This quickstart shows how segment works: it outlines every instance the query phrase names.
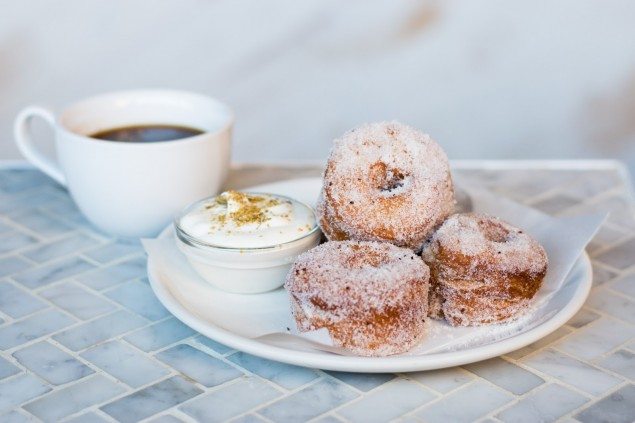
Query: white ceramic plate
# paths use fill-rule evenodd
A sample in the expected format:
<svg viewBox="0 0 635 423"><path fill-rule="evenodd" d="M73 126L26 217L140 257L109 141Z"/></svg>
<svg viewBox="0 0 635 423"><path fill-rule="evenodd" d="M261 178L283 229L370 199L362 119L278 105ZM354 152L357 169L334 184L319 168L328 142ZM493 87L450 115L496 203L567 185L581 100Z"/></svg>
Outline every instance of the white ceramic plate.
<svg viewBox="0 0 635 423"><path fill-rule="evenodd" d="M444 368L478 361L504 354L523 347L549 334L567 322L582 306L591 288L592 270L588 256L584 253L578 260L561 289L554 295L544 307L544 313L550 317L534 327L521 333L484 345L446 352L373 358L365 357L343 356L321 351L275 346L254 338L256 325L259 333L268 329L268 323L290 313L286 294L283 290L257 295L244 295L230 294L216 290L202 281L196 282L195 278L180 277L191 269L148 259L148 275L153 290L164 306L182 322L204 335L229 347L272 360L303 366L331 370L358 372L404 372ZM287 195L310 204L314 203L322 182L316 178L287 181L254 187L254 191L277 193ZM160 236L171 237L172 231L170 226ZM271 331L280 330L272 326Z"/></svg>

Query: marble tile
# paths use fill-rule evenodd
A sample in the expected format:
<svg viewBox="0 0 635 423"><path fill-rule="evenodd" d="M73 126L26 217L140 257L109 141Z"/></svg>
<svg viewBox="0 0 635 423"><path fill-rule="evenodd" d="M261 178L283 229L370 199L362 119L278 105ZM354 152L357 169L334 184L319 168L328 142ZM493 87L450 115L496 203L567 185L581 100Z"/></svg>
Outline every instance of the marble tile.
<svg viewBox="0 0 635 423"><path fill-rule="evenodd" d="M153 321L162 319L170 314L157 299L149 285L139 281L131 281L118 286L106 292L105 295L114 301L149 320Z"/></svg>
<svg viewBox="0 0 635 423"><path fill-rule="evenodd" d="M538 202L530 204L532 207L551 215L557 215L564 210L574 206L578 204L579 200L570 196L566 194L556 194L556 195L543 199Z"/></svg>
<svg viewBox="0 0 635 423"><path fill-rule="evenodd" d="M554 347L575 357L585 360L591 360L615 348L635 336L635 327L609 318L604 317L588 325L577 331L558 343L554 344Z"/></svg>
<svg viewBox="0 0 635 423"><path fill-rule="evenodd" d="M506 356L516 360L526 356L527 355L546 347L572 332L572 330L563 326L557 329L557 330L535 342L517 350L506 354Z"/></svg>
<svg viewBox="0 0 635 423"><path fill-rule="evenodd" d="M34 289L83 273L94 268L95 266L78 257L70 257L22 272L12 278L17 282L29 288Z"/></svg>
<svg viewBox="0 0 635 423"><path fill-rule="evenodd" d="M631 272L616 279L610 284L610 288L614 290L629 296L635 298L635 272Z"/></svg>
<svg viewBox="0 0 635 423"><path fill-rule="evenodd" d="M217 386L226 382L234 379L243 375L243 373L235 368L220 360L207 354L200 350L186 344L180 344L156 355L156 358L190 378L198 382L207 387Z"/></svg>
<svg viewBox="0 0 635 423"><path fill-rule="evenodd" d="M553 188L553 182L551 182L551 187L548 187L546 181L540 181L534 180L532 184L528 184L520 180L515 180L514 183L507 183L506 179L499 176L498 174L498 180L487 188L503 196L522 203L529 203L532 199L548 190ZM526 178L529 175L525 175Z"/></svg>
<svg viewBox="0 0 635 423"><path fill-rule="evenodd" d="M553 422L564 415L581 406L589 400L585 397L562 386L551 384L528 395L512 406L500 412L496 417L503 422L523 423L544 422Z"/></svg>
<svg viewBox="0 0 635 423"><path fill-rule="evenodd" d="M345 421L341 419L331 415L327 415L322 417L321 417L316 420L312 421L315 423L342 423Z"/></svg>
<svg viewBox="0 0 635 423"><path fill-rule="evenodd" d="M101 407L101 410L113 417L115 419L124 423L129 422L135 422L153 415L195 397L203 392L203 391L180 376L175 376L133 393Z"/></svg>
<svg viewBox="0 0 635 423"><path fill-rule="evenodd" d="M621 388L574 416L578 420L583 423L611 422L612 423L631 423L635 421L635 385L631 384Z"/></svg>
<svg viewBox="0 0 635 423"><path fill-rule="evenodd" d="M258 413L267 418L276 422L295 422L308 420L350 401L358 396L354 390L343 384L330 379L323 379L273 403L259 410Z"/></svg>
<svg viewBox="0 0 635 423"><path fill-rule="evenodd" d="M9 349L64 328L74 323L73 319L60 311L54 310L46 310L33 315L0 328L0 349Z"/></svg>
<svg viewBox="0 0 635 423"><path fill-rule="evenodd" d="M601 243L594 238L586 245L585 250L591 259L594 259L601 251L607 247L607 245Z"/></svg>
<svg viewBox="0 0 635 423"><path fill-rule="evenodd" d="M615 246L595 257L596 259L601 262L617 269L625 269L635 265L635 238L630 239Z"/></svg>
<svg viewBox="0 0 635 423"><path fill-rule="evenodd" d="M72 254L76 254L87 248L96 245L98 241L81 233L76 233L62 239L47 243L28 250L21 254L34 261L41 263Z"/></svg>
<svg viewBox="0 0 635 423"><path fill-rule="evenodd" d="M424 407L414 415L430 423L442 423L451 422L455 423L468 422L472 422L509 402L513 399L512 395L493 387L482 381L478 381L457 390L444 397L440 400Z"/></svg>
<svg viewBox="0 0 635 423"><path fill-rule="evenodd" d="M592 243L602 247L611 246L615 244L620 241L624 240L628 236L623 229L612 226L609 224L604 224L593 238Z"/></svg>
<svg viewBox="0 0 635 423"><path fill-rule="evenodd" d="M16 374L20 372L21 370L17 367L2 357L0 355L0 380Z"/></svg>
<svg viewBox="0 0 635 423"><path fill-rule="evenodd" d="M229 352L234 351L233 349L215 341L203 335L198 335L194 340L195 343L199 344L211 349L216 352L223 355Z"/></svg>
<svg viewBox="0 0 635 423"><path fill-rule="evenodd" d="M104 264L131 255L144 252L139 240L120 240L94 249L84 254L94 260Z"/></svg>
<svg viewBox="0 0 635 423"><path fill-rule="evenodd" d="M629 323L634 324L635 322L635 299L630 298L618 295L603 287L592 291L587 301L586 306L605 313Z"/></svg>
<svg viewBox="0 0 635 423"><path fill-rule="evenodd" d="M11 216L11 220L29 229L33 232L45 237L59 236L72 230L72 228L61 220L53 217L40 210L34 209L24 210Z"/></svg>
<svg viewBox="0 0 635 423"><path fill-rule="evenodd" d="M51 179L38 170L13 168L14 169L4 169L0 175L0 190L9 193L14 193L37 187L44 185L51 185L55 184L52 179Z"/></svg>
<svg viewBox="0 0 635 423"><path fill-rule="evenodd" d="M612 371L623 376L628 380L635 381L635 354L626 350L619 350L597 362L598 366Z"/></svg>
<svg viewBox="0 0 635 423"><path fill-rule="evenodd" d="M270 385L256 378L251 377L247 378L243 378L236 382L198 398L178 408L198 421L213 422L225 422L233 417L246 412L264 403L266 403L280 396L281 392L278 391ZM242 399L236 402L236 398Z"/></svg>
<svg viewBox="0 0 635 423"><path fill-rule="evenodd" d="M89 412L73 417L65 421L65 423L106 423L110 422L103 417L94 412Z"/></svg>
<svg viewBox="0 0 635 423"><path fill-rule="evenodd" d="M547 422L553 422L562 416L579 407L588 401L587 398L565 387L554 384L550 384L524 397L519 402L497 414L497 418L504 422L520 423Z"/></svg>
<svg viewBox="0 0 635 423"><path fill-rule="evenodd" d="M124 392L124 388L101 375L95 375L80 382L50 393L37 399L24 406L23 408L40 419L46 422L55 422L65 417L78 412L93 405L102 403Z"/></svg>
<svg viewBox="0 0 635 423"><path fill-rule="evenodd" d="M619 227L622 227L631 229L635 228L635 222L633 221L632 198L626 198L625 193L620 194L601 198L597 201L575 208L571 214L577 213L604 212L609 212L608 222Z"/></svg>
<svg viewBox="0 0 635 423"><path fill-rule="evenodd" d="M71 197L68 195L64 195L66 196L61 196L54 201L50 203L46 204L45 209L49 211L53 211L57 214L64 215L75 211L79 211L78 207Z"/></svg>
<svg viewBox="0 0 635 423"><path fill-rule="evenodd" d="M597 262L593 261L592 264L593 278L592 283L593 287L600 286L616 277L619 274L598 264Z"/></svg>
<svg viewBox="0 0 635 423"><path fill-rule="evenodd" d="M22 374L0 382L0 414L29 400L37 397L51 390L52 389L35 376L31 374Z"/></svg>
<svg viewBox="0 0 635 423"><path fill-rule="evenodd" d="M435 395L431 393L417 383L404 379L396 379L373 391L359 400L351 403L338 410L338 414L352 421L361 421L370 423L375 422L382 422L389 421L411 411L435 398Z"/></svg>
<svg viewBox="0 0 635 423"><path fill-rule="evenodd" d="M81 357L90 362L119 380L134 388L142 386L159 379L169 374L168 370L157 362L146 356L132 347L120 341L113 341L101 344L82 353Z"/></svg>
<svg viewBox="0 0 635 423"><path fill-rule="evenodd" d="M19 350L13 353L13 355L19 363L43 379L54 385L59 385L80 379L94 373L92 369L87 366L67 353L45 341L41 341Z"/></svg>
<svg viewBox="0 0 635 423"><path fill-rule="evenodd" d="M4 169L0 175L0 191L10 194L11 197L35 196L42 191L50 193L54 192L59 194L64 195L65 191L62 187L40 171L31 169L21 169L13 168L11 169ZM36 200L35 205L40 203Z"/></svg>
<svg viewBox="0 0 635 423"><path fill-rule="evenodd" d="M28 415L24 412L19 410L13 410L5 414L0 414L0 422L7 423L19 423L36 422L37 420L32 416Z"/></svg>
<svg viewBox="0 0 635 423"><path fill-rule="evenodd" d="M80 226L85 226L90 225L77 206L70 197L66 196L53 200L55 201L48 202L43 208L49 213L57 217L62 219L75 227Z"/></svg>
<svg viewBox="0 0 635 423"><path fill-rule="evenodd" d="M14 203L19 202L25 202L24 198L28 195L20 194L22 195L10 195L4 192L0 188L0 213L5 214L10 213L14 208ZM2 179L2 175L0 173L0 180Z"/></svg>
<svg viewBox="0 0 635 423"><path fill-rule="evenodd" d="M49 307L35 296L20 288L8 282L0 282L0 310L13 318L17 319L30 314L47 307Z"/></svg>
<svg viewBox="0 0 635 423"><path fill-rule="evenodd" d="M620 380L599 370L591 366L552 349L548 349L522 360L524 364L547 374L561 381L577 388L592 395L600 395L620 383Z"/></svg>
<svg viewBox="0 0 635 423"><path fill-rule="evenodd" d="M574 328L578 329L598 319L601 316L585 307L580 310L576 315L567 322L567 325L571 326Z"/></svg>
<svg viewBox="0 0 635 423"><path fill-rule="evenodd" d="M594 196L605 192L614 187L621 186L623 183L619 175L614 171L593 171L589 170L584 172L586 176L567 188L567 193L573 195L582 200L586 200Z"/></svg>
<svg viewBox="0 0 635 423"><path fill-rule="evenodd" d="M292 390L315 380L318 376L314 370L273 361L254 356L243 352L238 352L226 358L231 361L257 375L271 381L280 386L286 389Z"/></svg>
<svg viewBox="0 0 635 423"><path fill-rule="evenodd" d="M537 387L544 383L543 379L524 369L501 358L494 358L487 360L467 365L464 368L500 387L507 390L516 395L521 395Z"/></svg>
<svg viewBox="0 0 635 423"><path fill-rule="evenodd" d="M395 378L395 374L377 373L372 373L368 374L360 373L338 372L332 371L326 371L326 373L355 388L362 391L367 392L388 382Z"/></svg>
<svg viewBox="0 0 635 423"><path fill-rule="evenodd" d="M451 368L427 371L412 373L408 373L405 377L410 378L438 392L445 393L464 385L474 379L474 376L470 373L457 367Z"/></svg>
<svg viewBox="0 0 635 423"><path fill-rule="evenodd" d="M146 258L145 257L139 257L96 270L76 278L81 282L90 287L97 290L103 290L121 283L144 276L146 273Z"/></svg>
<svg viewBox="0 0 635 423"><path fill-rule="evenodd" d="M14 230L7 233L0 234L0 255L18 250L34 244L39 241L35 238L20 231Z"/></svg>
<svg viewBox="0 0 635 423"><path fill-rule="evenodd" d="M0 258L0 277L9 276L11 275L29 268L31 265L25 260L21 258L13 256L8 257Z"/></svg>
<svg viewBox="0 0 635 423"><path fill-rule="evenodd" d="M71 350L76 351L86 348L147 324L146 320L136 315L126 311L120 310L108 315L103 316L57 334L53 338Z"/></svg>
<svg viewBox="0 0 635 423"><path fill-rule="evenodd" d="M635 213L632 208L630 209L623 208L623 209L614 211L609 215L608 220L609 222L621 227L625 228L631 231L635 230Z"/></svg>
<svg viewBox="0 0 635 423"><path fill-rule="evenodd" d="M146 352L156 350L179 341L197 333L174 318L170 318L156 323L127 335L124 339L128 342Z"/></svg>
<svg viewBox="0 0 635 423"><path fill-rule="evenodd" d="M109 240L110 236L92 224L79 210L75 210L65 213L60 213L59 210L64 207L57 204L54 204L52 208L47 208L47 212L54 216L58 217L70 225L76 230L78 230L93 238L103 241ZM95 246L93 246L83 251L88 251Z"/></svg>
<svg viewBox="0 0 635 423"><path fill-rule="evenodd" d="M69 282L59 284L44 290L39 293L41 297L45 298L53 303L57 306L80 319L85 320L93 318L115 310L115 306L106 300L90 292L86 289L73 282Z"/></svg>
<svg viewBox="0 0 635 423"><path fill-rule="evenodd" d="M263 418L253 414L248 414L235 419L231 420L231 423L267 423L267 420L264 420ZM328 423L326 422L317 421L313 423Z"/></svg>
<svg viewBox="0 0 635 423"><path fill-rule="evenodd" d="M172 415L167 414L152 419L147 422L150 423L180 423L184 421Z"/></svg>
<svg viewBox="0 0 635 423"><path fill-rule="evenodd" d="M8 197L0 197L0 209L0 213L3 213L9 216L15 216L26 211L29 211L37 207L44 206L56 201L59 197L59 192L48 188L42 188L44 189L39 189L34 192L24 193Z"/></svg>

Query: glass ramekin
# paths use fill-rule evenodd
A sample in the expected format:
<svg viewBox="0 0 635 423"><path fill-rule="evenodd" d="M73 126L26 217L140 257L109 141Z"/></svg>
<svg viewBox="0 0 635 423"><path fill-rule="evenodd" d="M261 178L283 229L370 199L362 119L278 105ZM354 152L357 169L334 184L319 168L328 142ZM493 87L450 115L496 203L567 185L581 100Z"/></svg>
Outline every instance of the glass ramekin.
<svg viewBox="0 0 635 423"><path fill-rule="evenodd" d="M203 203L211 200L216 197L210 197L192 204L184 209L174 221L177 246L197 273L206 281L219 289L233 293L252 294L267 292L282 286L289 270L298 255L318 245L321 238L321 233L316 222L309 232L303 234L294 240L271 246L252 248L242 248L226 247L207 243L187 233L179 224L183 217ZM290 200L306 207L315 215L311 207L294 199L277 194L257 193L248 192L247 194L261 195L265 194Z"/></svg>

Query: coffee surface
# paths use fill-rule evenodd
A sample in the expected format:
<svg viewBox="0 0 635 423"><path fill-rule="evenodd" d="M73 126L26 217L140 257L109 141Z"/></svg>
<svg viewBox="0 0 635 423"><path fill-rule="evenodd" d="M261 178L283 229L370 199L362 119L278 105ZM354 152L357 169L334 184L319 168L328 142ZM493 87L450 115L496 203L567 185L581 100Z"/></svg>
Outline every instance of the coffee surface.
<svg viewBox="0 0 635 423"><path fill-rule="evenodd" d="M177 140L202 134L204 131L197 129L188 127L169 125L140 125L136 126L120 127L98 132L89 136L93 138L112 141L141 143Z"/></svg>

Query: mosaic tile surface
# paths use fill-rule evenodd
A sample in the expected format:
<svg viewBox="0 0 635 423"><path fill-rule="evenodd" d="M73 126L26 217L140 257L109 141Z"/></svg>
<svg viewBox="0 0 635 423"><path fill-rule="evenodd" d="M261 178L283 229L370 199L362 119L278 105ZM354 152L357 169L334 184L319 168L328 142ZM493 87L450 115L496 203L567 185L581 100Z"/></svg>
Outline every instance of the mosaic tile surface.
<svg viewBox="0 0 635 423"><path fill-rule="evenodd" d="M505 356L457 368L407 374L357 374L319 371L273 362L236 351L201 336L172 317L154 297L145 277L145 257L138 240L113 239L93 229L83 218L64 189L33 169L0 168L0 421L132 422L137 421L162 422L224 421L245 422L376 422L391 421L414 422L508 421L635 422L635 207L627 176L618 164L599 162L581 170L532 165L526 169L513 164L483 169L477 163L456 169L457 179L468 178L494 191L557 216L603 210L612 214L588 248L594 264L594 288L584 308L563 327L537 342ZM287 168L252 166L234 170L227 184L236 188L275 180L320 175L320 168Z"/></svg>

